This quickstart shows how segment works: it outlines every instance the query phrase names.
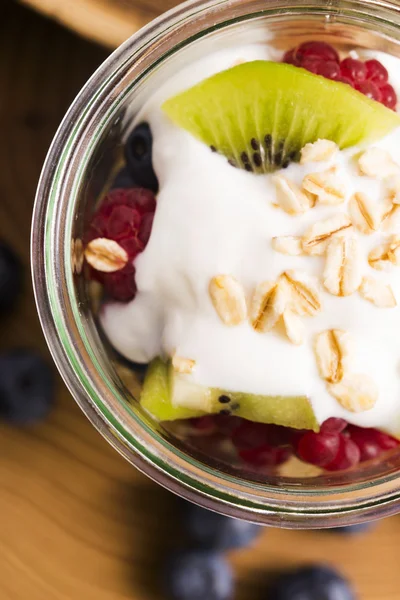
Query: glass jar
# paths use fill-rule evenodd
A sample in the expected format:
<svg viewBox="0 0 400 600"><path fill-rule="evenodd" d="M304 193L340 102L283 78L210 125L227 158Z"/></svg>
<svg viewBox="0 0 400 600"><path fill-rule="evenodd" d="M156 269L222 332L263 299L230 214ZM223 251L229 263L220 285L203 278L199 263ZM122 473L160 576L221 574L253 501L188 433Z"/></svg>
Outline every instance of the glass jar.
<svg viewBox="0 0 400 600"><path fill-rule="evenodd" d="M365 463L356 470L342 473L320 473L299 462L291 473L282 469L261 478L210 458L190 448L176 436L142 411L137 401L140 391L141 372L130 371L107 343L97 326L92 288L79 273L81 242L84 226L121 160L122 142L134 114L158 86L183 65L218 49L244 42L266 41L277 48L285 49L308 39L322 39L344 48L357 47L375 48L400 57L400 5L399 1L365 0L193 0L160 17L129 39L100 67L80 93L59 128L49 152L39 184L33 220L32 263L36 300L43 328L54 359L74 398L98 430L126 459L157 482L176 493L209 508L237 517L279 527L314 528L347 525L393 514L400 505L400 452L395 452L382 461Z"/></svg>

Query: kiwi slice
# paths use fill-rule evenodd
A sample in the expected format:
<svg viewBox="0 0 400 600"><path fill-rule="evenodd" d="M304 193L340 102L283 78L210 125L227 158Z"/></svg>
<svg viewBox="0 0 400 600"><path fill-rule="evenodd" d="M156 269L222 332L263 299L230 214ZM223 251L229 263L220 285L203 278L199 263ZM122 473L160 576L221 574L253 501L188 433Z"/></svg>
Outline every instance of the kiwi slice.
<svg viewBox="0 0 400 600"><path fill-rule="evenodd" d="M308 398L304 396L293 397L275 396L265 396L245 393L229 392L220 389L204 387L193 382L189 376L177 374L168 363L164 362L160 359L156 359L149 365L146 375L140 400L141 404L152 416L161 421L169 421L219 413L237 416L250 420L265 423L270 423L300 429L311 429L318 432L319 426Z"/></svg>
<svg viewBox="0 0 400 600"><path fill-rule="evenodd" d="M265 173L287 167L289 163L299 159L300 151L305 144L320 139L328 139L336 142L341 149L356 145L366 145L385 135L400 124L400 116L376 101L370 99L347 84L333 81L288 64L265 61L254 61L239 65L219 73L170 99L163 104L163 109L172 121L227 158L231 165L256 173Z"/></svg>

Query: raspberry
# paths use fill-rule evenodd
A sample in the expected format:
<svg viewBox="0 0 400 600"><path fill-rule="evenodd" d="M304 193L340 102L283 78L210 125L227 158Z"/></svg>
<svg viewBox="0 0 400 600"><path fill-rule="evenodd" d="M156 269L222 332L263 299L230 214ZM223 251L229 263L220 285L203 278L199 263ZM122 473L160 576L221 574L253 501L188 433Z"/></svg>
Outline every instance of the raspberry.
<svg viewBox="0 0 400 600"><path fill-rule="evenodd" d="M317 74L318 74L327 78L336 80L337 77L341 76L340 68L337 62L331 61L321 61L318 69Z"/></svg>
<svg viewBox="0 0 400 600"><path fill-rule="evenodd" d="M148 213L154 213L156 208L156 202L154 194L149 190L143 188L139 188L131 191L133 197L134 207L139 211L141 215Z"/></svg>
<svg viewBox="0 0 400 600"><path fill-rule="evenodd" d="M375 83L371 81L364 81L360 83L356 83L355 88L366 96L381 103L382 97L381 92Z"/></svg>
<svg viewBox="0 0 400 600"><path fill-rule="evenodd" d="M346 427L347 423L344 419L336 418L332 417L323 422L320 429L320 433L339 433L343 431Z"/></svg>
<svg viewBox="0 0 400 600"><path fill-rule="evenodd" d="M320 466L326 465L332 462L336 457L339 451L340 439L339 434L335 433L316 433L309 431L301 437L297 447L297 454L302 460L308 463Z"/></svg>
<svg viewBox="0 0 400 600"><path fill-rule="evenodd" d="M141 240L135 237L129 237L118 241L119 244L125 249L128 254L129 258L133 261L139 253L143 251L145 244L142 244Z"/></svg>
<svg viewBox="0 0 400 600"><path fill-rule="evenodd" d="M339 434L340 441L339 442L339 448L338 452L336 456L332 462L325 465L324 464L324 468L329 471L336 471L348 469L356 465L360 462L360 451L357 445L353 441L342 434Z"/></svg>
<svg viewBox="0 0 400 600"><path fill-rule="evenodd" d="M144 249L150 237L156 203L154 195L150 190L140 188L124 189L114 189L106 196L91 222L84 240L86 244L94 238L101 237L117 241L120 246L126 250L130 259L128 263L122 270L112 273L103 273L90 270L91 278L101 282L109 295L114 299L125 302L133 299L136 293L134 260Z"/></svg>
<svg viewBox="0 0 400 600"><path fill-rule="evenodd" d="M340 66L341 75L349 79L354 82L360 82L365 80L367 73L367 69L365 65L362 61L348 57L341 61Z"/></svg>
<svg viewBox="0 0 400 600"><path fill-rule="evenodd" d="M367 79L375 83L378 87L382 87L384 85L388 82L388 71L377 59L366 60L365 64L367 71Z"/></svg>
<svg viewBox="0 0 400 600"><path fill-rule="evenodd" d="M126 205L117 205L112 208L106 227L108 237L116 241L131 236L133 231L134 232L138 231L141 219L139 212L137 210Z"/></svg>
<svg viewBox="0 0 400 600"><path fill-rule="evenodd" d="M239 451L240 458L245 462L257 467L270 467L280 465L287 461L291 454L291 450L287 448L278 448L268 445L270 444L265 444L257 448L251 448Z"/></svg>
<svg viewBox="0 0 400 600"><path fill-rule="evenodd" d="M331 79L336 79L336 77L340 76L340 68L337 62L331 61L326 61L318 57L310 56L303 59L301 66L309 71L314 73L325 77Z"/></svg>
<svg viewBox="0 0 400 600"><path fill-rule="evenodd" d="M341 82L351 86L352 87L354 87L354 83L348 78L341 75L335 77L335 81Z"/></svg>
<svg viewBox="0 0 400 600"><path fill-rule="evenodd" d="M313 56L326 61L330 61L339 62L339 58L338 54L334 48L330 45L324 42L314 41L310 41L301 44L295 51L295 55L297 59L301 61L304 57L308 57Z"/></svg>
<svg viewBox="0 0 400 600"><path fill-rule="evenodd" d="M149 240L152 229L154 217L154 213L148 213L143 216L142 221L140 227L138 237L144 248L146 246Z"/></svg>
<svg viewBox="0 0 400 600"><path fill-rule="evenodd" d="M386 84L380 88L381 98L381 102L387 107L391 109L395 109L397 104L397 96L395 91L393 87L389 84Z"/></svg>
<svg viewBox="0 0 400 600"><path fill-rule="evenodd" d="M284 63L291 64L296 66L300 66L300 59L297 58L296 54L297 48L293 48L289 50L284 54L283 61Z"/></svg>
<svg viewBox="0 0 400 600"><path fill-rule="evenodd" d="M156 207L156 202L154 193L150 190L143 188L117 188L110 191L108 195L103 200L100 207L100 211L106 212L118 205L126 205L136 209L142 214L149 212L154 212Z"/></svg>
<svg viewBox="0 0 400 600"><path fill-rule="evenodd" d="M337 52L332 46L323 42L311 41L302 44L296 48L292 48L283 55L283 62L304 68L313 73L351 86L368 97L383 104L390 109L395 109L397 102L396 92L388 82L388 71L378 60L372 59L364 62L358 59L347 57L341 61Z"/></svg>
<svg viewBox="0 0 400 600"><path fill-rule="evenodd" d="M301 62L300 66L305 69L313 73L318 74L319 69L322 62L320 58L318 57L311 56L309 57L305 57Z"/></svg>
<svg viewBox="0 0 400 600"><path fill-rule="evenodd" d="M137 290L134 276L135 272L131 265L127 265L124 269L113 273L108 273L104 274L103 282L106 292L114 299L123 302L128 302L134 298Z"/></svg>

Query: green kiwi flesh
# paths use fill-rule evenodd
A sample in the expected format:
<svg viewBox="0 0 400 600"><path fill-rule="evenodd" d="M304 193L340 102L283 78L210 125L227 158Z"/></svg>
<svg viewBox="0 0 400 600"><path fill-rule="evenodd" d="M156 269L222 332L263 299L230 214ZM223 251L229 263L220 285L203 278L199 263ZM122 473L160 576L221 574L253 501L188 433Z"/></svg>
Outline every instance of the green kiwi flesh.
<svg viewBox="0 0 400 600"><path fill-rule="evenodd" d="M266 396L244 393L234 393L215 388L204 387L193 382L189 376L176 373L169 364L159 359L155 359L148 367L140 399L143 408L159 421L171 421L202 416L208 414L227 414L258 422L275 424L300 429L310 429L318 432L319 426L308 398L304 396L293 397L273 396Z"/></svg>
<svg viewBox="0 0 400 600"><path fill-rule="evenodd" d="M232 165L256 173L266 173L288 166L290 162L297 161L305 144L320 139L331 139L342 149L357 145L365 146L384 136L400 124L400 116L376 101L370 99L347 84L333 81L291 65L266 61L253 61L236 66L212 76L191 88L167 100L162 108L171 120L216 151L225 156Z"/></svg>

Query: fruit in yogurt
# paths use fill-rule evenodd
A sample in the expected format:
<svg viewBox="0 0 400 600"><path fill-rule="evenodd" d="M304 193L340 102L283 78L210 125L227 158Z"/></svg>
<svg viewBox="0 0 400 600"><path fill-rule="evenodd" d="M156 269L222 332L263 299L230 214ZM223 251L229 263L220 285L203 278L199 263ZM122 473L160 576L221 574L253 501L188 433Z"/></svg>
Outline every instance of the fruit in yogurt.
<svg viewBox="0 0 400 600"><path fill-rule="evenodd" d="M302 68L321 76L350 85L366 96L381 103L387 107L394 110L397 103L397 96L395 90L389 82L389 73L383 64L376 59L369 59L364 62L359 58L348 56L341 60L336 50L326 42L309 41L289 50L284 54L283 62Z"/></svg>
<svg viewBox="0 0 400 600"><path fill-rule="evenodd" d="M163 108L172 121L227 158L232 165L256 173L266 173L288 166L290 162L298 160L300 151L306 144L325 138L334 142L342 149L356 145L370 144L400 125L400 117L391 110L338 81L332 81L288 64L265 61L251 61L221 72L168 100L164 103Z"/></svg>
<svg viewBox="0 0 400 600"><path fill-rule="evenodd" d="M304 396L293 397L273 396L265 396L246 393L229 392L196 384L184 375L177 373L169 363L165 363L160 359L156 359L150 365L147 372L140 400L142 406L155 418L162 421L166 421L196 417L206 414L218 414L241 417L255 422L268 423L299 429L308 429L318 431L319 427L308 398Z"/></svg>
<svg viewBox="0 0 400 600"><path fill-rule="evenodd" d="M147 244L150 236L156 204L154 193L150 190L142 188L117 188L110 191L93 217L85 238L85 257L91 268L91 277L103 284L105 290L111 298L122 302L126 302L134 298L136 291L134 259L143 251Z"/></svg>
<svg viewBox="0 0 400 600"><path fill-rule="evenodd" d="M178 421L176 433L184 432L189 443L211 455L228 455L260 473L296 458L329 471L348 469L397 447L399 441L375 429L363 429L331 415L348 415L349 422L364 422L351 414L374 409L388 389L365 374L375 369L363 368L362 375L350 369L353 323L334 331L329 322L312 323L310 318L324 311L342 327L340 307L336 315L332 296L354 296L354 321L364 329L363 314L369 308L355 303L369 301L378 311L395 307L395 296L389 285L367 290L374 269L399 266L397 239L388 238L390 244L365 251L363 235L384 235L397 225L388 221L399 212L396 152L385 139L375 147L358 150L400 125L399 115L382 105L395 104L395 94L388 104L384 93L391 94L388 73L378 60L359 61L351 57L341 59L335 49L316 41L296 47L284 60L293 64L271 63L266 60L245 63L215 75L164 103L163 107L172 122L160 117L160 102L143 111L126 147L127 168L117 187L130 188L141 182L154 189L114 189L97 210L85 241L91 275L105 285L106 297L129 303L139 290L135 302L125 307L111 301L100 316L111 343L130 360L149 364L140 401L144 409L159 421ZM150 238L156 206L154 181L141 179L152 166L152 134L157 145L157 173L162 184L158 198L157 227L147 252L135 263ZM166 363L154 356L172 356L176 347L199 360L199 373L177 369L173 359ZM193 138L197 138L228 158L229 162L255 176L231 168ZM105 250L120 246L113 259L90 249L91 242L98 240ZM286 172L260 178L254 175L284 168L301 156L300 166L295 164ZM247 352L224 354L226 369L219 372L219 359L227 345ZM295 395L306 388L321 422L320 429L309 399ZM218 388L209 388L201 374L211 372ZM324 385L314 386L312 365L316 366ZM251 339L235 333L248 327ZM344 154L337 149L354 145L359 146ZM249 394L250 383L263 394ZM225 58L220 68L235 63ZM272 388L281 396L270 397ZM204 302L207 289L211 303ZM253 204L242 201L251 195ZM333 217L321 216L329 209ZM374 210L385 197L381 210ZM241 236L243 222L249 225ZM357 260L363 253L363 268ZM313 362L301 361L305 355Z"/></svg>

